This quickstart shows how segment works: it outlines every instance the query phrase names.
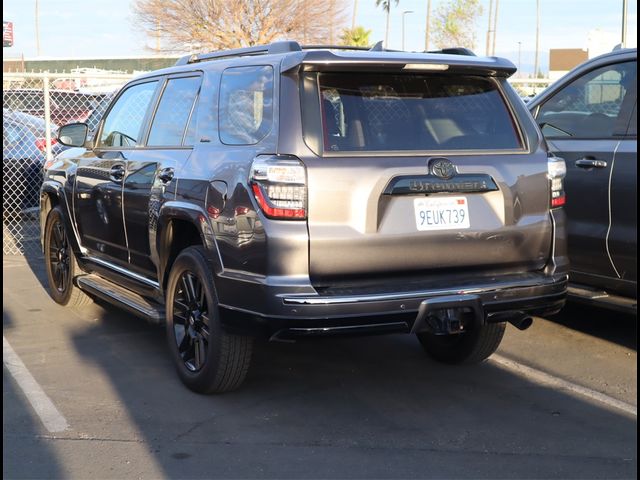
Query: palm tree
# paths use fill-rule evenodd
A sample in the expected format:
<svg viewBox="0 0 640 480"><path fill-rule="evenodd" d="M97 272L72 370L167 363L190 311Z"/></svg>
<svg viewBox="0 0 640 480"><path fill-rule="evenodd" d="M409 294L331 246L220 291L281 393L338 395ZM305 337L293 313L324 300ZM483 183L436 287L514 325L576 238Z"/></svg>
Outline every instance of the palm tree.
<svg viewBox="0 0 640 480"><path fill-rule="evenodd" d="M369 37L371 33L371 30L366 30L363 26L359 26L349 29L344 29L341 38L341 44L349 46L356 46L367 47L371 45Z"/></svg>
<svg viewBox="0 0 640 480"><path fill-rule="evenodd" d="M390 18L390 14L391 0L376 0L376 7L381 6L386 13L386 27L384 47L388 48L389 24ZM395 5L397 6L400 0L395 0Z"/></svg>

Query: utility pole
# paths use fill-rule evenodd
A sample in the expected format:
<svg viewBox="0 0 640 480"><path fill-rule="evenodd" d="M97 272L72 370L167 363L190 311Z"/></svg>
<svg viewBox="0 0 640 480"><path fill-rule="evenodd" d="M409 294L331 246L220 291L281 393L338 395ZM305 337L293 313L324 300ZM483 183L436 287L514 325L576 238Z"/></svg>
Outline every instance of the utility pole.
<svg viewBox="0 0 640 480"><path fill-rule="evenodd" d="M494 15L493 22L493 30L492 51L492 55L495 56L495 50L497 31L497 20L498 16L499 0L496 0Z"/></svg>
<svg viewBox="0 0 640 480"><path fill-rule="evenodd" d="M489 9L488 20L488 24L486 36L486 46L485 55L489 57L490 49L490 40L492 23L493 5L493 0L490 0Z"/></svg>
<svg viewBox="0 0 640 480"><path fill-rule="evenodd" d="M622 24L622 33L621 44L622 48L626 48L627 26L628 0L623 0Z"/></svg>
<svg viewBox="0 0 640 480"><path fill-rule="evenodd" d="M156 49L156 55L159 55L160 51L160 24L159 15L156 21L156 46L155 51Z"/></svg>
<svg viewBox="0 0 640 480"><path fill-rule="evenodd" d="M354 0L354 4L352 18L352 24L351 29L354 30L356 25L356 20L358 4L358 0Z"/></svg>
<svg viewBox="0 0 640 480"><path fill-rule="evenodd" d="M409 13L413 13L413 11L403 11L402 16L402 49L404 52L405 48L405 15Z"/></svg>
<svg viewBox="0 0 640 480"><path fill-rule="evenodd" d="M518 41L518 76L522 76L521 69L521 41Z"/></svg>
<svg viewBox="0 0 640 480"><path fill-rule="evenodd" d="M384 48L388 49L389 47L389 43L388 41L389 33L390 14L391 4L392 0L387 0L387 6L386 27L384 47Z"/></svg>
<svg viewBox="0 0 640 480"><path fill-rule="evenodd" d="M329 41L330 45L334 45L334 23L330 21ZM331 18L334 18L334 1L336 0L330 0L329 5L329 7Z"/></svg>
<svg viewBox="0 0 640 480"><path fill-rule="evenodd" d="M302 0L302 4L303 14L302 16L303 20L303 44L307 45L307 16L306 7L307 5L306 0Z"/></svg>
<svg viewBox="0 0 640 480"><path fill-rule="evenodd" d="M430 24L431 8L431 0L427 0L426 26L425 41L425 46L424 50L427 51L429 50Z"/></svg>
<svg viewBox="0 0 640 480"><path fill-rule="evenodd" d="M536 0L536 34L535 39L536 37L534 68L534 73L533 78L537 78L538 71L539 51L539 35L540 19L540 15L539 0Z"/></svg>
<svg viewBox="0 0 640 480"><path fill-rule="evenodd" d="M39 23L39 0L35 0L35 22L36 44L36 52L37 56L40 56L40 44Z"/></svg>

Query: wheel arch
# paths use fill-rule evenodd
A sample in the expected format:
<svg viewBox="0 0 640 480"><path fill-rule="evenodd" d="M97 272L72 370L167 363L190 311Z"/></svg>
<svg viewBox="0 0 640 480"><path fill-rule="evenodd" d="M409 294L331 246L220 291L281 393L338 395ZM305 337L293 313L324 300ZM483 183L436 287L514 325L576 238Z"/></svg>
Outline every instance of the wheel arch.
<svg viewBox="0 0 640 480"><path fill-rule="evenodd" d="M197 206L180 202L167 202L161 209L159 213L156 243L159 267L159 281L164 291L168 280L168 275L175 260L181 251L192 245L199 245L204 248L214 273L219 274L222 270L222 264L214 234L205 211Z"/></svg>
<svg viewBox="0 0 640 480"><path fill-rule="evenodd" d="M63 190L63 185L58 182L49 180L45 180L42 185L40 192L40 238L41 250L44 251L44 234L47 218L51 210L60 205L65 228L73 249L77 257L82 254L76 230L73 225L71 209Z"/></svg>

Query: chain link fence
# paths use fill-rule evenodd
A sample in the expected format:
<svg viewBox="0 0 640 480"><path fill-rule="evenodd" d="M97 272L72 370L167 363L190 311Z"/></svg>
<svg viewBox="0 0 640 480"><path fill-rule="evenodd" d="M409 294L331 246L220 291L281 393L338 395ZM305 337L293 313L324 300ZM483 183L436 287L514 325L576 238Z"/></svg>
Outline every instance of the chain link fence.
<svg viewBox="0 0 640 480"><path fill-rule="evenodd" d="M131 76L124 74L95 73L90 75L79 73L56 74L42 73L3 73L3 255L40 256L39 192L43 178L43 168L47 159L51 159L68 149L57 142L56 136L59 126L75 122L86 122L91 130L96 127L110 100Z"/></svg>
<svg viewBox="0 0 640 480"><path fill-rule="evenodd" d="M528 100L548 87L553 82L549 79L544 79L540 78L536 79L510 78L509 82L511 85L522 98Z"/></svg>

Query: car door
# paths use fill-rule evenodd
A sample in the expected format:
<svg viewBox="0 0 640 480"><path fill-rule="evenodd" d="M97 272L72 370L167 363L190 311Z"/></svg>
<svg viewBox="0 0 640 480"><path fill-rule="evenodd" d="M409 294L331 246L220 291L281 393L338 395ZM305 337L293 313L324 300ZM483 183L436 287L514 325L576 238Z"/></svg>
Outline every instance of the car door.
<svg viewBox="0 0 640 480"><path fill-rule="evenodd" d="M95 140L95 148L88 151L79 158L74 195L74 213L82 245L87 248L91 256L122 265L128 265L128 249L122 209L122 197L123 184L129 159L134 156L149 115L159 81L151 80L131 85L125 89L112 105Z"/></svg>
<svg viewBox="0 0 640 480"><path fill-rule="evenodd" d="M567 84L539 107L536 117L551 151L565 160L567 167L565 186L567 201L565 208L568 219L568 245L571 264L572 278L579 283L588 277L588 284L605 286L608 278L617 278L607 247L607 234L609 230L609 181L611 177L615 153L626 130L628 117L624 118L623 101L636 76L636 63L628 61L608 64L588 71Z"/></svg>
<svg viewBox="0 0 640 480"><path fill-rule="evenodd" d="M185 75L168 77L163 83L160 96L144 146L137 150L134 158L129 161L123 186L124 208L123 215L129 251L130 267L133 271L152 278L156 276L157 259L151 247L154 243L156 231L155 226L161 203L166 198L172 198L175 194L175 174L189 158L195 138L192 117L195 122L194 111L201 84L201 76L198 72Z"/></svg>
<svg viewBox="0 0 640 480"><path fill-rule="evenodd" d="M612 176L610 193L611 201L611 226L608 238L608 247L614 267L620 281L616 288L618 292L624 295L635 295L637 280L637 109L636 87L634 86L632 95L629 100L629 109L632 113L630 123L625 136L621 141L616 153Z"/></svg>

